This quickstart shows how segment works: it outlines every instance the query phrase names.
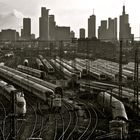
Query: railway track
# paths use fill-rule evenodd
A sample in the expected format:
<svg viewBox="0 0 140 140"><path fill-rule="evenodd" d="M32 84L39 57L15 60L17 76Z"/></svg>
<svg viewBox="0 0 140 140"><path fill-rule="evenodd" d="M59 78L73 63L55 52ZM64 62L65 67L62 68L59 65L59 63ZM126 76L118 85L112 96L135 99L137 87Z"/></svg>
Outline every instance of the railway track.
<svg viewBox="0 0 140 140"><path fill-rule="evenodd" d="M79 120L77 112L74 110L74 106L72 104L65 101L63 101L67 107L67 108L69 111L71 115L71 121L69 127L65 133L64 137L65 139L63 140L68 140L72 138L74 133L75 133L75 132L77 128L78 122Z"/></svg>
<svg viewBox="0 0 140 140"><path fill-rule="evenodd" d="M63 135L64 137L64 129L65 131L64 124L65 126L64 121L64 119L62 113L61 115L61 111L59 114L54 114L55 118L55 131L53 140L57 140L61 138L62 140L64 139ZM60 127L60 125L61 125L61 126Z"/></svg>
<svg viewBox="0 0 140 140"><path fill-rule="evenodd" d="M2 121L1 120L2 123L0 127L0 134L1 132L0 138L3 139L5 138L4 132L5 130L5 122L6 114L6 110L4 105L2 101L0 101L0 106L3 108L0 108L0 111L5 113L1 113L0 118Z"/></svg>
<svg viewBox="0 0 140 140"><path fill-rule="evenodd" d="M86 128L84 128L84 130L81 135L79 135L77 139L80 140L89 140L93 139L94 135L94 133L96 129L98 122L98 116L93 106L90 104L82 100L77 99L75 100L81 104L84 104L85 108L85 110L87 113L88 118L87 118L88 120ZM79 122L81 123L77 126L81 126L79 125L82 124L82 122Z"/></svg>

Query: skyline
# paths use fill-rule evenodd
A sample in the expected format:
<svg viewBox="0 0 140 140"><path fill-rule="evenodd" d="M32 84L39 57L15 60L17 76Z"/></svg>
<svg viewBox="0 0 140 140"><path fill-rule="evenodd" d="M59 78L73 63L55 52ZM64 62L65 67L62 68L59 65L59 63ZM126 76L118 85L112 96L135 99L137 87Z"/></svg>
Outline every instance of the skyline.
<svg viewBox="0 0 140 140"><path fill-rule="evenodd" d="M19 16L18 19L18 23L16 23L15 22L15 27L17 25L16 29L21 29L22 24L22 20L20 20L24 17L28 17L31 18L32 22L32 33L35 33L38 38L39 32L39 18L41 14L41 7L45 7L50 10L49 14L54 14L57 25L62 26L70 26L72 30L76 33L76 37L79 37L79 29L81 28L85 28L86 30L86 37L87 35L87 29L88 19L93 13L93 9L94 9L97 21L96 26L96 32L100 25L100 21L102 20L106 20L110 17L113 18L117 17L119 20L119 17L122 13L122 7L125 1L119 0L117 2L112 0L108 0L108 3L102 0L97 0L99 1L93 0L86 0L88 1L80 0L69 0L61 0L61 3L56 1L57 0L50 0L46 1L42 0L39 1L31 0L26 7L22 6L28 1L26 0L22 1L24 0L19 1L17 0L13 0L11 3L10 0L6 0L3 2L0 0L0 9L1 7L0 14L0 19L2 24L5 15L13 16L12 12L13 13L17 15L15 16ZM126 13L129 14L129 21L130 25L132 28L132 33L136 36L134 37L139 37L139 30L140 20L139 11L138 0L136 0L132 2L132 0L128 0L125 4L126 9ZM10 24L14 23L13 19L11 17L11 21L9 23ZM2 27L0 23L0 29L2 29ZM5 23L7 26L8 29L8 23ZM34 7L32 6L33 4L34 2ZM97 37L97 32L96 35Z"/></svg>

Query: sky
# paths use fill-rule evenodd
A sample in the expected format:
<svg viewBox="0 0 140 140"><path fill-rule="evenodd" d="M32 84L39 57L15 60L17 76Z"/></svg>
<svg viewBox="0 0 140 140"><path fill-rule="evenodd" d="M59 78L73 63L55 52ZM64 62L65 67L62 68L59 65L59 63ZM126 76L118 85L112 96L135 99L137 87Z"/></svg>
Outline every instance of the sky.
<svg viewBox="0 0 140 140"><path fill-rule="evenodd" d="M129 14L129 21L130 25L132 28L132 33L136 36L134 37L139 37L140 35L140 1L138 0L0 0L0 29L12 28L14 29L15 28L19 31L22 27L22 18L25 17L30 17L32 21L32 33L35 33L38 38L39 26L39 18L41 14L41 7L45 7L48 9L50 9L49 14L54 14L55 16L55 20L57 25L62 26L70 26L72 30L76 33L76 37L79 37L79 29L81 28L85 28L86 30L86 36L87 34L87 21L89 17L89 16L93 14L93 10L94 8L94 13L96 16L96 28L97 30L99 25L100 27L100 21L102 20L106 20L110 17L113 18L117 17L119 22L119 17L122 13L122 7L124 3L126 8L126 13ZM97 31L96 34L97 36Z"/></svg>

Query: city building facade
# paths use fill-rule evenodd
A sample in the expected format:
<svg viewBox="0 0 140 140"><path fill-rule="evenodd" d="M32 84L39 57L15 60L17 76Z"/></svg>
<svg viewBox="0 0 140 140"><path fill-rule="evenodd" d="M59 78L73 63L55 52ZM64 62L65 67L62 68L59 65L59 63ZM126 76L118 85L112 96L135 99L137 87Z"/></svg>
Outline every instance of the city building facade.
<svg viewBox="0 0 140 140"><path fill-rule="evenodd" d="M88 19L88 38L92 38L96 37L96 17L93 12L93 16L92 14Z"/></svg>

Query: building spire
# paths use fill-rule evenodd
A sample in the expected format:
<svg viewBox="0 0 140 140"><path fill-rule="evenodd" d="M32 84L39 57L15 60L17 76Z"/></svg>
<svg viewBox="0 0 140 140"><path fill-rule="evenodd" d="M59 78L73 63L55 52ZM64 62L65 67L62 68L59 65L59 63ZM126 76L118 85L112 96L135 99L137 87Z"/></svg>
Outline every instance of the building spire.
<svg viewBox="0 0 140 140"><path fill-rule="evenodd" d="M123 5L123 16L125 13L125 5Z"/></svg>
<svg viewBox="0 0 140 140"><path fill-rule="evenodd" d="M93 16L94 14L94 8L93 10Z"/></svg>

